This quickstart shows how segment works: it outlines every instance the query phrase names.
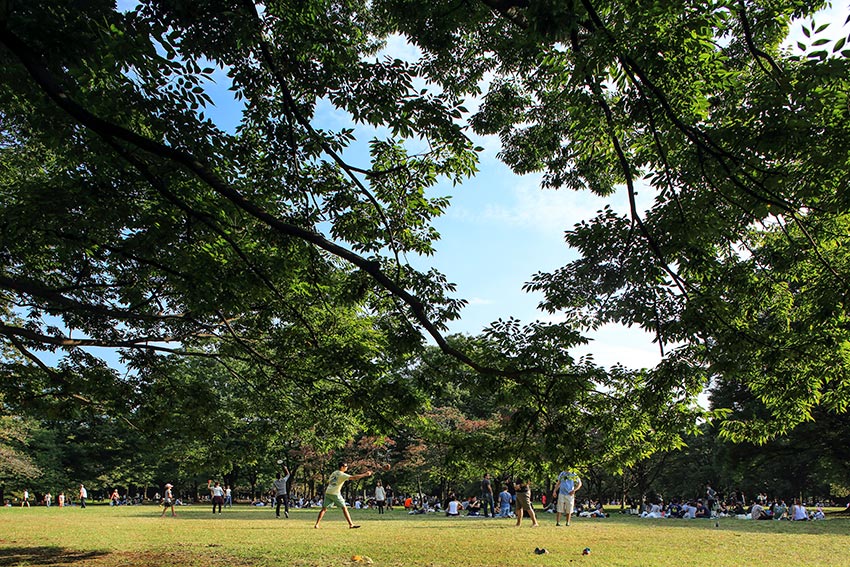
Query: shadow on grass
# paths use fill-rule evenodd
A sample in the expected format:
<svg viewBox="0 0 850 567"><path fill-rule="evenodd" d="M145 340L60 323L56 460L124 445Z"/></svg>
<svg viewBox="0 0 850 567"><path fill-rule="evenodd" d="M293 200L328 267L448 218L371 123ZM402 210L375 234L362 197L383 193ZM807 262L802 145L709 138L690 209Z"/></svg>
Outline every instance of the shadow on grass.
<svg viewBox="0 0 850 567"><path fill-rule="evenodd" d="M71 565L105 556L107 552L95 551L77 551L59 547L41 546L39 547L12 547L0 548L0 566L39 565Z"/></svg>

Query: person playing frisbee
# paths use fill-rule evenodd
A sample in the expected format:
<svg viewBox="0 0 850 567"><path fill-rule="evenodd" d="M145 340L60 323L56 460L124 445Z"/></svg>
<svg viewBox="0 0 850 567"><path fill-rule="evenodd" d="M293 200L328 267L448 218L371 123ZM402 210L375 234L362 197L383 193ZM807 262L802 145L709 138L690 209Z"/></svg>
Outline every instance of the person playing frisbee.
<svg viewBox="0 0 850 567"><path fill-rule="evenodd" d="M351 475L347 474L348 466L347 462L341 462L337 470L331 473L322 503L322 507L317 518L314 528L318 529L321 521L326 511L329 506L335 505L341 508L350 529L360 528L359 524L354 526L345 502L341 495L341 489L344 483L349 480L356 480L373 475L372 471L368 470L364 473L356 475Z"/></svg>

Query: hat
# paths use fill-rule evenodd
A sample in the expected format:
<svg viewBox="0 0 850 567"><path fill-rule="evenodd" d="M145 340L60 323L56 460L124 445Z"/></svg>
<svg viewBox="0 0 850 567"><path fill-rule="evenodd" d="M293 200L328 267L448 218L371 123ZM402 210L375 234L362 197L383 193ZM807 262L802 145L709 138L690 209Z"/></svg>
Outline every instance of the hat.
<svg viewBox="0 0 850 567"><path fill-rule="evenodd" d="M165 487L168 488L173 488L173 485L169 483L166 483Z"/></svg>

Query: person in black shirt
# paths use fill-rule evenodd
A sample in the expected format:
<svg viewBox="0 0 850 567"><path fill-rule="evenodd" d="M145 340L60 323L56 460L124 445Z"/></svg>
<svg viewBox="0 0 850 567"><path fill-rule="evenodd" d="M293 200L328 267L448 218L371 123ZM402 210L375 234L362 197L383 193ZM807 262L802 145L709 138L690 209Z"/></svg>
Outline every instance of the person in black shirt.
<svg viewBox="0 0 850 567"><path fill-rule="evenodd" d="M483 510L483 515L493 517L495 516L495 505L493 491L489 473L485 473L481 483L481 503ZM489 515L488 512L488 504L489 506Z"/></svg>

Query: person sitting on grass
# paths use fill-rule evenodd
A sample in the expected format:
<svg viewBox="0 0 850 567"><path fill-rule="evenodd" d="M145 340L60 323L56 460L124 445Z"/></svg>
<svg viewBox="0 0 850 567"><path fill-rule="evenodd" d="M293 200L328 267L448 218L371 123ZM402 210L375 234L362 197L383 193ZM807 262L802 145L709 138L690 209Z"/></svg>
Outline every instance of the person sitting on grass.
<svg viewBox="0 0 850 567"><path fill-rule="evenodd" d="M810 519L806 509L799 498L794 500L794 504L792 507L791 517L793 521L806 521Z"/></svg>
<svg viewBox="0 0 850 567"><path fill-rule="evenodd" d="M481 504L475 496L469 497L468 503L466 507L467 512L467 516L480 516Z"/></svg>
<svg viewBox="0 0 850 567"><path fill-rule="evenodd" d="M592 510L588 512L588 517L597 518L607 518L608 514L605 512L604 507L601 500L595 503L591 501L591 506Z"/></svg>
<svg viewBox="0 0 850 567"><path fill-rule="evenodd" d="M453 492L449 497L449 499L446 512L446 516L451 517L456 517L460 516L460 511L462 508L461 503Z"/></svg>
<svg viewBox="0 0 850 567"><path fill-rule="evenodd" d="M317 518L314 528L318 529L321 521L329 506L337 506L341 508L350 529L360 528L359 524L354 526L345 502L341 495L341 489L344 483L349 480L356 480L372 475L372 471L368 470L364 473L356 475L351 475L347 474L348 466L347 462L341 462L337 470L331 474L329 480L322 503L322 507Z"/></svg>
<svg viewBox="0 0 850 567"><path fill-rule="evenodd" d="M511 516L511 505L513 498L509 491L508 485L504 485L502 491L498 494L499 512L498 517L506 518Z"/></svg>
<svg viewBox="0 0 850 567"><path fill-rule="evenodd" d="M678 498L674 498L668 506L666 512L666 518L674 518L678 519L681 518L683 513L681 504L679 502Z"/></svg>
<svg viewBox="0 0 850 567"><path fill-rule="evenodd" d="M770 520L771 518L767 511L766 511L762 505L757 502L751 506L750 516L752 520Z"/></svg>
<svg viewBox="0 0 850 567"><path fill-rule="evenodd" d="M649 507L649 509L644 511L641 515L642 518L651 518L655 519L662 518L662 509L661 504L657 502L653 502Z"/></svg>
<svg viewBox="0 0 850 567"><path fill-rule="evenodd" d="M774 503L772 507L773 508L773 512L772 516L774 520L789 520L788 509L787 505L783 499L779 501Z"/></svg>

